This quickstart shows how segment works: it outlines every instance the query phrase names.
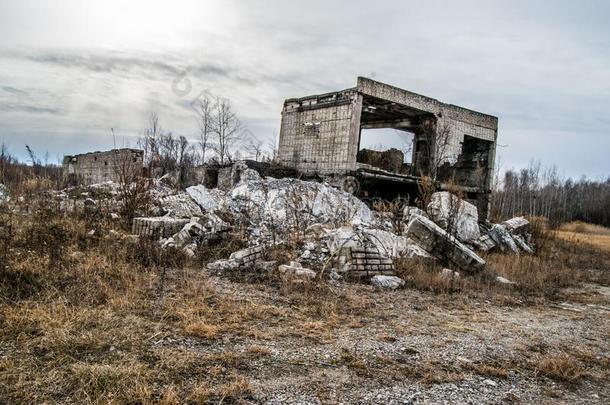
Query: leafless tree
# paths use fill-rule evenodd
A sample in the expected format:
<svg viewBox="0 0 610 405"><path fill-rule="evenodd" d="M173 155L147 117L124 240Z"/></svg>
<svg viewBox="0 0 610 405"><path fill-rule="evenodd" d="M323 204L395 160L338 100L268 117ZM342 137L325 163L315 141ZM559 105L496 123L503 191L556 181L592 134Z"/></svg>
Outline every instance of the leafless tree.
<svg viewBox="0 0 610 405"><path fill-rule="evenodd" d="M272 162L276 162L278 153L277 146L275 141L269 141L267 144L267 148L269 152L269 158L271 161Z"/></svg>
<svg viewBox="0 0 610 405"><path fill-rule="evenodd" d="M437 122L429 120L422 125L423 130L422 132L427 142L428 154L428 167L429 175L434 181L438 181L438 173L441 166L455 158L454 154L451 147L451 137L450 128L447 123L443 123L439 126Z"/></svg>
<svg viewBox="0 0 610 405"><path fill-rule="evenodd" d="M199 128L199 137L200 135L199 143L201 150L201 164L205 163L206 159L206 153L209 146L209 140L213 130L213 126L215 122L213 103L208 96L199 99L196 105L196 110Z"/></svg>
<svg viewBox="0 0 610 405"><path fill-rule="evenodd" d="M248 152L249 153L254 156L255 160L255 161L259 161L262 155L263 149L263 144L260 140L256 139L252 139L246 147L246 148Z"/></svg>
<svg viewBox="0 0 610 405"><path fill-rule="evenodd" d="M151 185L150 179L144 177L140 167L130 153L114 154L114 165L115 174L118 180L119 190L119 196L121 203L121 210L127 227L130 227L133 218L141 212L146 210L150 202L150 196L148 192Z"/></svg>
<svg viewBox="0 0 610 405"><path fill-rule="evenodd" d="M160 153L159 149L160 139L164 133L159 121L158 114L153 112L148 116L148 125L144 132L144 137L137 142L144 151L144 161L145 165L150 165L154 160L158 159Z"/></svg>
<svg viewBox="0 0 610 405"><path fill-rule="evenodd" d="M226 99L218 98L214 105L214 117L213 132L216 142L216 150L221 164L232 160L231 153L231 148L240 138L240 133L242 128L242 124L231 107L230 101Z"/></svg>

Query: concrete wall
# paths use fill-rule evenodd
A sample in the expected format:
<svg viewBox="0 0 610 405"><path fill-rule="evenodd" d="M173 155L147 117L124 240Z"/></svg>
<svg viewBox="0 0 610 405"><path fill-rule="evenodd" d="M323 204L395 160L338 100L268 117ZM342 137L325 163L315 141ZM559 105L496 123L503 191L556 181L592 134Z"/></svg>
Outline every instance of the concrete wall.
<svg viewBox="0 0 610 405"><path fill-rule="evenodd" d="M305 172L333 173L355 169L356 156L358 145L360 113L362 100L361 96L353 90L348 90L335 93L296 100L287 100L283 107L278 156L281 163Z"/></svg>
<svg viewBox="0 0 610 405"><path fill-rule="evenodd" d="M70 156L65 156L63 161L64 175L69 181L73 183L86 185L110 181L119 182L120 174L123 170L135 171L141 174L143 170L143 151L135 149L115 149L110 151L94 152Z"/></svg>

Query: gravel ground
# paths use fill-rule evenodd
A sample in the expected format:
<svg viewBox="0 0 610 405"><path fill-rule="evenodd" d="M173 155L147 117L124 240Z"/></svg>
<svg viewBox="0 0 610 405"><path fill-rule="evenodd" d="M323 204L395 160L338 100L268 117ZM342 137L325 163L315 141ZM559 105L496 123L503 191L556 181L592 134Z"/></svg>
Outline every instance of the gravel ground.
<svg viewBox="0 0 610 405"><path fill-rule="evenodd" d="M272 338L255 339L239 336L211 344L200 344L196 339L180 337L162 339L157 345L187 347L202 353L230 351L241 353L256 344L268 354L249 361L245 372L254 387L253 403L280 404L357 403L388 404L435 403L568 403L573 404L610 403L608 376L610 289L593 285L570 291L567 297L583 294L595 297L595 304L560 300L552 303L502 305L493 298L469 298L463 295L441 296L408 289L388 292L376 290L369 286L351 284L340 287L365 298L372 309L366 317L358 315L330 328L323 322L305 325L302 330L285 329L280 323L265 330ZM271 304L289 309L289 302L272 287L256 284L235 283L223 278L210 277L217 291L258 303ZM536 372L540 358L564 352L578 360L588 374L574 383L555 381Z"/></svg>

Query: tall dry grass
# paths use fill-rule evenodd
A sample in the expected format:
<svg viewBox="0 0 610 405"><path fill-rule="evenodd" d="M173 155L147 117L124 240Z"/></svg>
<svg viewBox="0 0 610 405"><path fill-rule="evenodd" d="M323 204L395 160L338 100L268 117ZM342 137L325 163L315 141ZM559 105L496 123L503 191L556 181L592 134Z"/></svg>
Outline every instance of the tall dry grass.
<svg viewBox="0 0 610 405"><path fill-rule="evenodd" d="M485 271L477 275L468 277L449 277L441 273L443 267L437 261L406 259L401 259L396 262L397 274L405 279L410 287L442 294L458 293L504 295L521 299L556 298L562 288L578 286L587 281L604 285L610 285L610 252L581 241L559 237L556 233L548 230L541 218L531 218L531 231L536 253L532 255L522 254L517 256L500 253L493 253L482 255L487 264ZM511 285L500 284L494 281L497 274L515 283Z"/></svg>
<svg viewBox="0 0 610 405"><path fill-rule="evenodd" d="M158 242L144 239L134 240L121 232L116 223L102 213L94 215L72 214L68 216L33 203L28 214L0 213L0 256L3 260L0 277L0 398L9 403L131 403L238 402L252 397L252 388L248 375L254 375L253 362L269 354L265 349L227 350L220 343L246 339L263 342L284 336L318 342L330 339L332 330L372 310L366 298L322 284L292 285L265 273L261 288L273 288L283 305L273 300L251 298L218 289L200 267L217 256L212 247L202 249L194 260L188 259L178 251L160 250ZM215 248L223 252L243 246L243 239L237 235ZM269 258L284 257L286 250L268 251ZM186 345L168 342L195 341L194 347Z"/></svg>

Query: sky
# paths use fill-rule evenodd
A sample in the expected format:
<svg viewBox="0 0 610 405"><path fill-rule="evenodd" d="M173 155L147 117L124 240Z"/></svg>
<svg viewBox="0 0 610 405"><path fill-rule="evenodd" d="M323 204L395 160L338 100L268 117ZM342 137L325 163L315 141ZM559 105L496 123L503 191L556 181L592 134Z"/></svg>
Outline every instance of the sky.
<svg viewBox="0 0 610 405"><path fill-rule="evenodd" d="M65 155L135 145L153 111L157 113L164 129L195 140L198 129L192 102L205 93L228 98L251 135L265 144L278 137L283 99L354 87L358 76L365 76L447 102L499 117L497 164L503 169L524 167L534 158L546 165L556 164L563 176L601 178L610 174L610 1L418 1L284 1L168 1L0 0L0 140L17 157L26 159L26 143L41 157L47 152L51 163Z"/></svg>

